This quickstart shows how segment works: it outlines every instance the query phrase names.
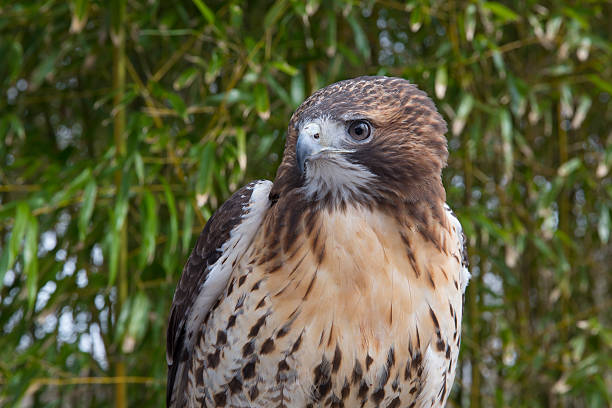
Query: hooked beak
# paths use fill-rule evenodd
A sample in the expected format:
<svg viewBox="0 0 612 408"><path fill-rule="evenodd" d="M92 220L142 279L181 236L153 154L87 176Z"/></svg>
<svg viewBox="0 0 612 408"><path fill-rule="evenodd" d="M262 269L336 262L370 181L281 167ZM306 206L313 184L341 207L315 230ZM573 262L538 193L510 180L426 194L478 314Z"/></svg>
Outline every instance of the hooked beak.
<svg viewBox="0 0 612 408"><path fill-rule="evenodd" d="M351 153L355 150L342 149L334 146L332 135L326 135L322 134L320 125L313 123L309 123L299 133L297 142L296 151L297 164L302 175L306 174L306 165L309 160L325 157L340 153Z"/></svg>

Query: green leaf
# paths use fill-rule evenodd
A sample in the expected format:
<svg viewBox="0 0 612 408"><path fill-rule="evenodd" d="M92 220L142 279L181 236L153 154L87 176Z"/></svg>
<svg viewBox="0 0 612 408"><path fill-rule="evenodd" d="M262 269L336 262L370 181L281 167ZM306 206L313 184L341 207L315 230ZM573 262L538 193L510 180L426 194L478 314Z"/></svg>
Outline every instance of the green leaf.
<svg viewBox="0 0 612 408"><path fill-rule="evenodd" d="M196 67L190 67L181 73L181 74L173 83L173 89L178 91L190 86L198 76L200 72Z"/></svg>
<svg viewBox="0 0 612 408"><path fill-rule="evenodd" d="M54 50L51 54L42 59L42 61L36 68L32 73L31 80L31 87L35 89L38 88L43 81L54 69L58 58L60 54L59 50Z"/></svg>
<svg viewBox="0 0 612 408"><path fill-rule="evenodd" d="M74 33L79 33L86 25L89 5L89 0L71 0L72 18L70 31Z"/></svg>
<svg viewBox="0 0 612 408"><path fill-rule="evenodd" d="M353 14L349 14L346 18L350 25L355 37L355 44L357 49L365 59L370 59L371 51L367 37L361 26Z"/></svg>
<svg viewBox="0 0 612 408"><path fill-rule="evenodd" d="M290 95L293 103L293 107L297 107L302 103L304 99L305 87L305 83L303 74L301 72L291 78L291 82Z"/></svg>
<svg viewBox="0 0 612 408"><path fill-rule="evenodd" d="M246 147L246 133L244 128L240 127L236 129L236 152L240 170L242 172L246 171L247 160Z"/></svg>
<svg viewBox="0 0 612 408"><path fill-rule="evenodd" d="M457 113L452 123L452 131L453 135L458 135L462 132L466 122L468 116L472 110L474 103L474 99L471 94L466 93L463 96L459 105L457 109Z"/></svg>
<svg viewBox="0 0 612 408"><path fill-rule="evenodd" d="M130 319L133 300L133 297L129 297L123 304L121 308L117 322L115 326L114 338L114 342L117 343L121 342L126 332Z"/></svg>
<svg viewBox="0 0 612 408"><path fill-rule="evenodd" d="M145 191L143 197L144 210L142 214L142 245L140 263L141 269L145 264L149 264L153 261L155 252L158 226L157 222L158 218L157 209L157 205L154 196L149 191Z"/></svg>
<svg viewBox="0 0 612 408"><path fill-rule="evenodd" d="M215 25L216 20L214 12L201 0L192 0L202 15L208 23L208 24Z"/></svg>
<svg viewBox="0 0 612 408"><path fill-rule="evenodd" d="M38 258L37 254L38 246L38 222L35 216L29 216L28 221L27 230L25 238L24 253L24 270L26 277L26 281L28 304L29 311L33 308L37 293L38 275Z"/></svg>
<svg viewBox="0 0 612 408"><path fill-rule="evenodd" d="M129 178L125 170L122 179L122 183L120 187L120 190L117 196L115 203L114 211L112 215L113 218L112 223L114 230L117 231L121 230L125 221L128 212L129 204Z"/></svg>
<svg viewBox="0 0 612 408"><path fill-rule="evenodd" d="M21 44L17 39L13 39L8 46L3 47L0 42L0 50L4 55L4 62L0 68L0 85L3 80L5 84L9 84L17 79L21 71L23 62L23 49Z"/></svg>
<svg viewBox="0 0 612 408"><path fill-rule="evenodd" d="M115 206L115 210L113 214L113 221L114 230L117 231L121 230L126 218L128 210L128 199L127 195L120 195L117 201Z"/></svg>
<svg viewBox="0 0 612 408"><path fill-rule="evenodd" d="M162 184L163 184L166 203L170 217L170 220L168 246L170 252L174 252L176 249L178 241L178 218L176 206L174 196L166 180L162 178Z"/></svg>
<svg viewBox="0 0 612 408"><path fill-rule="evenodd" d="M328 46L326 52L328 56L332 56L336 53L337 47L338 38L337 29L337 21L336 14L330 10L327 14L328 28L327 35L328 41Z"/></svg>
<svg viewBox="0 0 612 408"><path fill-rule="evenodd" d="M196 182L196 194L205 194L209 192L209 188L212 181L213 172L212 171L214 167L216 143L208 141L202 150L199 161L199 167Z"/></svg>
<svg viewBox="0 0 612 408"><path fill-rule="evenodd" d="M95 181L91 179L85 188L83 195L83 201L79 215L78 223L79 237L79 241L82 242L84 241L87 231L89 222L93 213L97 192L97 186Z"/></svg>
<svg viewBox="0 0 612 408"><path fill-rule="evenodd" d="M7 269L12 268L20 249L22 241L24 237L30 216L30 209L27 203L23 202L19 202L16 209L16 214L9 242L9 256L7 265ZM0 271L0 274L4 275L4 272Z"/></svg>
<svg viewBox="0 0 612 408"><path fill-rule="evenodd" d="M291 76L292 76L296 75L299 71L298 69L289 64L285 61L276 61L271 63L271 67L272 66L282 72Z"/></svg>
<svg viewBox="0 0 612 408"><path fill-rule="evenodd" d="M556 255L545 241L539 237L534 235L532 238L533 242L540 252L545 255L548 260L551 261L555 262L556 258Z"/></svg>
<svg viewBox="0 0 612 408"><path fill-rule="evenodd" d="M558 175L561 177L566 177L573 173L575 171L581 166L581 159L576 157L569 160L563 164L558 168Z"/></svg>
<svg viewBox="0 0 612 408"><path fill-rule="evenodd" d="M502 110L499 112L499 116L502 139L502 148L504 167L504 175L503 184L507 183L512 174L513 164L514 164L513 151L513 125L510 113L506 110Z"/></svg>
<svg viewBox="0 0 612 408"><path fill-rule="evenodd" d="M411 32L417 32L421 28L423 21L423 16L421 7L415 7L410 14L409 24Z"/></svg>
<svg viewBox="0 0 612 408"><path fill-rule="evenodd" d="M496 2L486 2L482 4L484 8L490 11L498 17L504 22L508 22L517 21L520 16L516 13L506 6L500 3Z"/></svg>
<svg viewBox="0 0 612 408"><path fill-rule="evenodd" d="M588 112L591 107L592 103L592 99L587 95L583 95L580 100L574 114L571 125L573 129L578 129L582 124L586 117Z"/></svg>
<svg viewBox="0 0 612 408"><path fill-rule="evenodd" d="M143 161L142 156L139 152L135 152L133 156L134 160L134 167L138 180L139 184L142 185L144 184L145 178L144 162Z"/></svg>
<svg viewBox="0 0 612 408"><path fill-rule="evenodd" d="M254 88L254 93L255 107L258 114L262 120L267 120L270 116L270 105L268 93L266 86L262 83L257 83Z"/></svg>
<svg viewBox="0 0 612 408"><path fill-rule="evenodd" d="M602 90L608 93L608 94L612 94L612 83L603 79L599 76L596 74L591 74L587 75L587 77L591 82Z"/></svg>
<svg viewBox="0 0 612 408"><path fill-rule="evenodd" d="M264 18L263 24L265 29L269 29L272 25L276 24L276 22L284 12L289 5L287 0L277 0L269 9Z"/></svg>
<svg viewBox="0 0 612 408"><path fill-rule="evenodd" d="M79 175L72 179L69 184L65 186L56 193L51 199L51 205L61 205L65 203L69 200L73 198L77 193L92 177L91 171L88 167L79 173Z"/></svg>
<svg viewBox="0 0 612 408"><path fill-rule="evenodd" d="M117 275L118 268L119 254L121 241L120 237L119 230L112 228L110 233L107 237L108 241L109 255L108 265L109 271L108 285L109 287L113 286Z"/></svg>
<svg viewBox="0 0 612 408"><path fill-rule="evenodd" d="M448 76L447 72L446 65L440 65L436 71L435 82L435 91L437 99L443 99L446 93L447 86L448 80Z"/></svg>
<svg viewBox="0 0 612 408"><path fill-rule="evenodd" d="M178 95L171 92L165 92L165 96L171 106L178 114L183 120L187 120L187 108L182 98Z"/></svg>
<svg viewBox="0 0 612 408"><path fill-rule="evenodd" d="M220 55L216 50L212 55L208 63L203 63L203 65L206 69L204 79L207 84L211 84L216 78L219 74L221 69L223 66L224 61Z"/></svg>
<svg viewBox="0 0 612 408"><path fill-rule="evenodd" d="M163 100L170 105L183 120L187 120L187 109L182 97L175 93L167 90L157 83L154 83L152 87L152 92L154 96Z"/></svg>
<svg viewBox="0 0 612 408"><path fill-rule="evenodd" d="M609 208L605 205L603 205L600 212L597 229L598 233L600 239L603 244L607 244L610 236L610 230L611 226L610 219L610 213Z"/></svg>
<svg viewBox="0 0 612 408"><path fill-rule="evenodd" d="M10 250L0 247L1 252L0 259L0 288L2 288L4 284L4 277L6 273L10 268L9 263L10 259Z"/></svg>
<svg viewBox="0 0 612 408"><path fill-rule="evenodd" d="M122 340L122 351L125 353L132 353L142 340L146 332L149 322L149 316L148 316L151 304L144 291L138 291L131 302L129 321L125 335Z"/></svg>
<svg viewBox="0 0 612 408"><path fill-rule="evenodd" d="M293 104L292 100L287 90L276 81L273 76L269 74L265 74L265 78L268 85L287 106L292 106Z"/></svg>
<svg viewBox="0 0 612 408"><path fill-rule="evenodd" d="M465 10L465 17L464 28L466 40L470 42L473 40L476 26L476 12L477 12L475 4L469 4Z"/></svg>
<svg viewBox="0 0 612 408"><path fill-rule="evenodd" d="M182 238L181 242L183 253L187 253L191 249L190 245L191 241L194 216L194 212L193 207L189 202L186 202L183 214L182 233Z"/></svg>

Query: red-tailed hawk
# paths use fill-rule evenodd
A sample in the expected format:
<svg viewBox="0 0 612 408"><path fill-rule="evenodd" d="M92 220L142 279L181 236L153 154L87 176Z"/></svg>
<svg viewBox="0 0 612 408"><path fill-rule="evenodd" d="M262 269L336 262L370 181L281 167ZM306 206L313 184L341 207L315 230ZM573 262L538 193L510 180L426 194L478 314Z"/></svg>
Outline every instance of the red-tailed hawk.
<svg viewBox="0 0 612 408"><path fill-rule="evenodd" d="M174 297L167 335L167 405L175 407L417 407L444 406L453 383L460 343L463 295L469 276L461 225L446 204L441 172L447 161L446 124L427 95L404 79L381 77L362 77L339 82L317 91L300 106L290 120L283 159L274 182L258 180L237 191L208 221L185 267Z"/></svg>

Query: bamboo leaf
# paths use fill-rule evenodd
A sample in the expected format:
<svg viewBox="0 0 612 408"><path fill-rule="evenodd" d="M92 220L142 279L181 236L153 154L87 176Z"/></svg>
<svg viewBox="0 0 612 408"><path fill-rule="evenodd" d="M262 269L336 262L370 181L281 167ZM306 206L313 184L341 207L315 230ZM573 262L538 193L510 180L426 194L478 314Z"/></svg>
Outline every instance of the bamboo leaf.
<svg viewBox="0 0 612 408"><path fill-rule="evenodd" d="M503 184L508 183L511 177L514 163L513 148L513 127L511 115L507 110L500 110L499 116L502 139L502 148L504 167L504 177L502 181Z"/></svg>
<svg viewBox="0 0 612 408"><path fill-rule="evenodd" d="M176 206L174 196L166 180L162 178L162 182L164 187L164 193L170 217L170 229L168 243L169 252L174 253L176 249L178 241L178 218Z"/></svg>
<svg viewBox="0 0 612 408"><path fill-rule="evenodd" d="M452 123L452 131L453 135L458 135L462 132L466 122L467 118L471 111L473 107L474 103L474 99L471 94L463 94L463 96L459 105L457 109L457 113Z"/></svg>
<svg viewBox="0 0 612 408"><path fill-rule="evenodd" d="M365 59L370 59L371 51L367 37L364 31L359 23L353 14L349 14L346 18L350 25L354 35L355 39L355 44L357 49Z"/></svg>
<svg viewBox="0 0 612 408"><path fill-rule="evenodd" d="M183 214L182 233L182 238L181 243L184 254L190 250L191 250L190 244L192 235L192 231L194 216L194 211L192 205L187 203L184 210Z"/></svg>
<svg viewBox="0 0 612 408"><path fill-rule="evenodd" d="M287 8L289 4L287 0L277 0L269 9L264 18L263 24L265 29L270 29L271 25L276 24L276 22L284 12Z"/></svg>
<svg viewBox="0 0 612 408"><path fill-rule="evenodd" d="M255 107L258 114L262 120L267 120L270 116L270 105L268 93L266 86L262 83L257 83L254 88L254 93Z"/></svg>
<svg viewBox="0 0 612 408"><path fill-rule="evenodd" d="M53 72L57 61L60 55L59 50L54 50L47 56L46 56L33 72L31 79L31 87L35 89L38 88L46 77Z"/></svg>
<svg viewBox="0 0 612 408"><path fill-rule="evenodd" d="M124 175L122 178L122 182L119 193L116 200L113 215L113 220L112 224L115 231L120 231L125 221L127 215L129 204L129 183L128 178L126 173L124 171Z"/></svg>
<svg viewBox="0 0 612 408"><path fill-rule="evenodd" d="M328 46L326 52L328 56L332 56L336 53L337 47L337 41L338 36L337 31L337 19L335 14L331 10L327 14L327 19L329 26L327 33L328 42Z"/></svg>
<svg viewBox="0 0 612 408"><path fill-rule="evenodd" d="M599 75L595 74L589 74L587 76L590 81L602 90L608 93L608 94L612 94L612 82L607 81L603 79Z"/></svg>
<svg viewBox="0 0 612 408"><path fill-rule="evenodd" d="M120 238L119 230L112 228L108 238L109 257L108 266L109 270L108 285L110 287L114 285L117 276L119 255L121 241Z"/></svg>
<svg viewBox="0 0 612 408"><path fill-rule="evenodd" d="M300 105L304 99L305 87L304 77L301 73L296 75L291 78L291 84L290 93L294 108Z"/></svg>
<svg viewBox="0 0 612 408"><path fill-rule="evenodd" d="M79 237L79 241L82 242L85 238L87 231L88 225L93 213L94 209L97 192L97 185L95 181L91 179L85 188L83 195L83 201L80 212L78 221Z"/></svg>
<svg viewBox="0 0 612 408"><path fill-rule="evenodd" d="M74 33L80 33L85 26L87 22L88 11L89 7L89 0L71 0L72 18L70 31Z"/></svg>
<svg viewBox="0 0 612 408"><path fill-rule="evenodd" d="M289 64L285 61L276 61L271 63L271 67L272 66L282 72L291 76L298 74L299 70L295 67Z"/></svg>
<svg viewBox="0 0 612 408"><path fill-rule="evenodd" d="M412 10L412 11L410 15L409 26L410 24L410 30L413 32L417 32L421 28L423 21L423 16L421 7L417 7Z"/></svg>
<svg viewBox="0 0 612 408"><path fill-rule="evenodd" d="M4 56L4 62L3 66L0 66L0 80L7 84L16 80L22 68L23 60L23 48L20 42L15 39L10 42L10 44L4 47L0 44L0 52L3 52Z"/></svg>
<svg viewBox="0 0 612 408"><path fill-rule="evenodd" d="M134 168L140 185L143 185L145 180L145 176L144 163L141 154L137 152L135 152L133 156L134 160Z"/></svg>
<svg viewBox="0 0 612 408"><path fill-rule="evenodd" d="M208 24L215 25L216 20L214 12L201 0L192 0L202 15L208 23Z"/></svg>
<svg viewBox="0 0 612 408"><path fill-rule="evenodd" d="M464 28L466 39L469 43L473 40L476 26L476 4L470 4L466 7L465 14L465 19Z"/></svg>
<svg viewBox="0 0 612 408"><path fill-rule="evenodd" d="M592 102L591 98L584 94L580 99L580 101L572 119L571 126L574 129L578 129L582 124L585 119L590 108L591 108Z"/></svg>
<svg viewBox="0 0 612 408"><path fill-rule="evenodd" d="M435 82L435 91L437 99L443 99L446 93L448 78L447 70L445 65L440 65L436 71Z"/></svg>
<svg viewBox="0 0 612 408"><path fill-rule="evenodd" d="M560 177L566 177L568 176L577 170L581 165L581 159L576 157L569 160L563 164L559 167L557 172Z"/></svg>
<svg viewBox="0 0 612 408"><path fill-rule="evenodd" d="M120 343L124 337L128 327L128 324L130 321L131 312L132 308L133 298L131 295L123 304L121 309L115 326L114 339L114 343Z"/></svg>
<svg viewBox="0 0 612 408"><path fill-rule="evenodd" d="M286 89L282 86L275 80L273 76L266 74L265 77L266 81L269 86L284 103L288 106L292 106L293 102Z"/></svg>
<svg viewBox="0 0 612 408"><path fill-rule="evenodd" d="M500 3L496 2L486 2L482 3L483 8L484 8L490 11L498 17L504 22L510 22L519 20L519 15L506 6Z"/></svg>
<svg viewBox="0 0 612 408"><path fill-rule="evenodd" d="M214 166L216 145L213 141L206 143L200 155L199 166L196 182L196 194L203 194L207 193L212 180L212 170Z"/></svg>
<svg viewBox="0 0 612 408"><path fill-rule="evenodd" d="M16 210L15 221L13 225L9 242L9 252L7 265L7 269L12 268L20 249L27 228L30 215L30 209L26 202L20 202L17 206ZM0 271L3 276L6 271Z"/></svg>
<svg viewBox="0 0 612 408"><path fill-rule="evenodd" d="M242 172L246 171L247 162L246 145L246 133L244 128L240 127L236 129L236 151L240 170Z"/></svg>
<svg viewBox="0 0 612 408"><path fill-rule="evenodd" d="M151 304L147 296L143 291L138 291L131 302L131 307L129 313L129 323L122 341L122 351L125 353L129 353L133 352L144 336L148 327L149 320L148 316Z"/></svg>
<svg viewBox="0 0 612 408"><path fill-rule="evenodd" d="M610 219L610 212L608 207L605 204L601 209L599 216L598 227L597 225L598 234L600 239L603 244L607 244L609 240L611 224Z"/></svg>
<svg viewBox="0 0 612 408"><path fill-rule="evenodd" d="M38 279L38 259L37 255L38 245L38 222L36 217L30 215L28 218L28 223L25 237L24 254L24 270L26 277L26 281L28 304L29 311L33 309L35 300L36 300Z"/></svg>
<svg viewBox="0 0 612 408"><path fill-rule="evenodd" d="M158 226L157 221L158 217L157 210L157 205L154 197L148 190L144 192L143 199L143 207L144 205L142 216L142 244L140 264L141 269L145 264L149 264L153 261L155 252Z"/></svg>
<svg viewBox="0 0 612 408"><path fill-rule="evenodd" d="M191 67L186 70L182 72L180 76L173 82L173 89L178 91L190 86L198 76L200 72L197 68Z"/></svg>

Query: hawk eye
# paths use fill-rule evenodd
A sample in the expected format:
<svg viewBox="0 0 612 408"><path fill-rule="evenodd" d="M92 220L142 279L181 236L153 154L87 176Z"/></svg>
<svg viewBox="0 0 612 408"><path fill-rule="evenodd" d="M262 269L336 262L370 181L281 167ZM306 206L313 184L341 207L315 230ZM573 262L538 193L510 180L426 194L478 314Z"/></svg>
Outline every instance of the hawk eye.
<svg viewBox="0 0 612 408"><path fill-rule="evenodd" d="M366 139L370 136L371 132L371 125L367 121L363 120L356 120L351 123L348 129L348 132L351 137L352 138L357 141L362 141Z"/></svg>

